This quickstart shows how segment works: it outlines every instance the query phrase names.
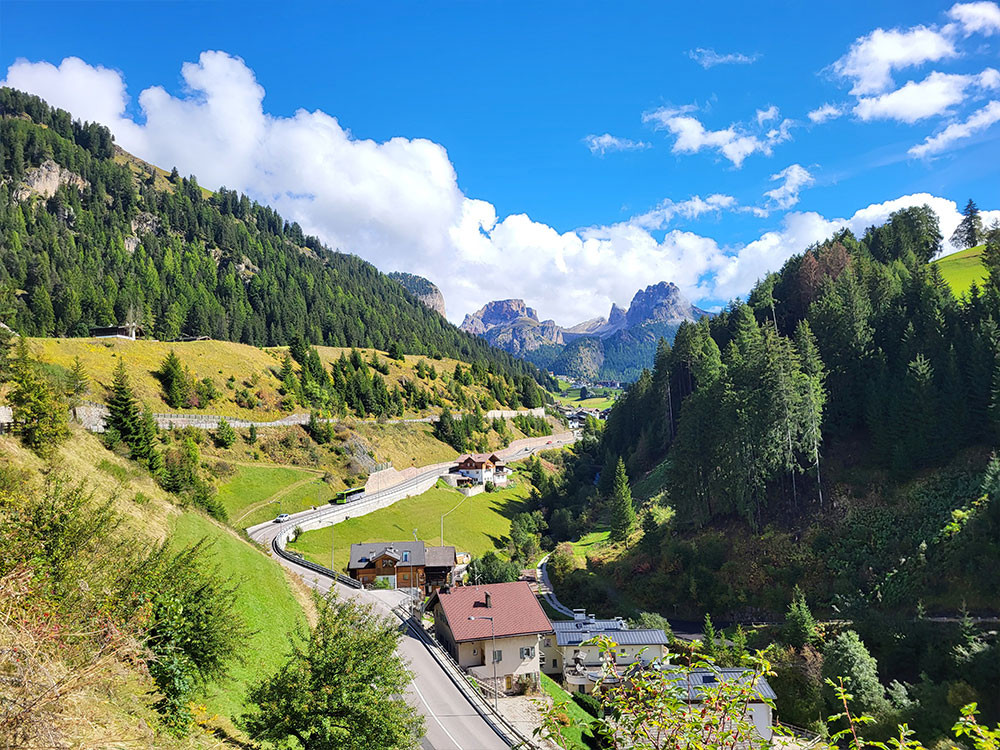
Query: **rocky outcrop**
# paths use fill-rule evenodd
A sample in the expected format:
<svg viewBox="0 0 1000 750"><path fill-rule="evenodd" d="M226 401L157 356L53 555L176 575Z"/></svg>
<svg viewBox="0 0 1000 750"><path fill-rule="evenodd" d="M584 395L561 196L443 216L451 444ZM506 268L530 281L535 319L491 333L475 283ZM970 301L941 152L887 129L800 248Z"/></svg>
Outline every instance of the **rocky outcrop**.
<svg viewBox="0 0 1000 750"><path fill-rule="evenodd" d="M478 335L483 335L493 328L512 325L523 319L539 323L535 309L526 306L522 299L508 299L490 302L475 313L466 315L460 328L467 332Z"/></svg>
<svg viewBox="0 0 1000 750"><path fill-rule="evenodd" d="M419 301L429 308L439 313L444 318L446 314L444 296L437 286L424 277L403 272L391 272L388 276L398 282L412 294L417 297Z"/></svg>
<svg viewBox="0 0 1000 750"><path fill-rule="evenodd" d="M47 199L53 197L60 186L66 184L73 186L82 191L88 187L90 183L79 175L63 168L54 161L50 159L45 161L38 167L27 170L24 177L23 183L14 190L14 200L23 201L34 195Z"/></svg>
<svg viewBox="0 0 1000 750"><path fill-rule="evenodd" d="M633 327L649 323L680 323L700 318L707 313L691 304L676 285L671 282L660 282L636 293L625 316L625 327Z"/></svg>

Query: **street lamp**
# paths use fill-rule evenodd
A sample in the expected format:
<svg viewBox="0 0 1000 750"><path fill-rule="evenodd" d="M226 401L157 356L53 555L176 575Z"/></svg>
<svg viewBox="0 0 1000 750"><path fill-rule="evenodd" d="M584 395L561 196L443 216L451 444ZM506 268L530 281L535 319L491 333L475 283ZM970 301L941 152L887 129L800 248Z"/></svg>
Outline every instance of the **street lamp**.
<svg viewBox="0 0 1000 750"><path fill-rule="evenodd" d="M491 624L491 628L492 650L491 659L493 666L494 710L497 711L498 685L496 671L496 659L495 636L494 617L490 616L469 616L467 620L489 620Z"/></svg>

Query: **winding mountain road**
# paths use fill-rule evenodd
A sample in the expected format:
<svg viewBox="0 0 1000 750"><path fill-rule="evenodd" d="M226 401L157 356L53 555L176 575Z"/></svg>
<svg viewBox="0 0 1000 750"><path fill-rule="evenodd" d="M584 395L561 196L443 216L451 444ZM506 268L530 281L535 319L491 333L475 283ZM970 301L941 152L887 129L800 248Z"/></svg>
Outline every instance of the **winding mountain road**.
<svg viewBox="0 0 1000 750"><path fill-rule="evenodd" d="M426 732L421 745L427 750L502 750L511 746L492 720L471 702L455 683L453 678L429 651L427 646L407 622L398 652L407 661L414 677L406 695L410 705L424 715ZM349 503L296 513L284 524L265 523L247 529L252 539L271 548L273 541L283 542L282 534L297 526L312 529L333 525L347 518L365 514L424 491L447 472L451 464L440 464L429 467L393 486L374 493L363 495ZM323 593L335 590L338 596L355 599L371 605L381 614L392 617L392 609L407 600L406 595L398 591L372 591L356 589L333 581L330 577L275 554L278 563L299 575L307 585ZM541 450L568 445L577 439L571 432L538 440L520 441L496 453L509 462L529 456Z"/></svg>

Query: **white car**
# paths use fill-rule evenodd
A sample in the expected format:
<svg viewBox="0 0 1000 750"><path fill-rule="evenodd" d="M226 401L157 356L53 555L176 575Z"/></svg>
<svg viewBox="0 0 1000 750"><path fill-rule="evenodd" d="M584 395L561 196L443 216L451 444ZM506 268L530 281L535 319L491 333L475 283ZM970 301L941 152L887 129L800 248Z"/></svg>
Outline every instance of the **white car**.
<svg viewBox="0 0 1000 750"><path fill-rule="evenodd" d="M282 513L277 515L273 522L274 523L283 523L289 520L290 515L286 513Z"/></svg>

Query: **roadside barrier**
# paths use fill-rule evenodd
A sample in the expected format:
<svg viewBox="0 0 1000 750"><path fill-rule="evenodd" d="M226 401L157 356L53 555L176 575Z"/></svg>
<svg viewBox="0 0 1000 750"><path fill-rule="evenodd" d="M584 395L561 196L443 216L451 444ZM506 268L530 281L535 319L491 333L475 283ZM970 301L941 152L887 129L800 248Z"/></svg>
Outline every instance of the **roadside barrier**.
<svg viewBox="0 0 1000 750"><path fill-rule="evenodd" d="M355 589L360 589L363 587L361 582L305 559L287 551L279 543L279 539L283 539L284 534L280 534L272 540L272 549L278 556L287 560L295 564L325 576L332 578L337 582Z"/></svg>
<svg viewBox="0 0 1000 750"><path fill-rule="evenodd" d="M502 715L492 705L474 685L479 686L478 682L473 683L474 678L465 672L437 639L423 628L422 624L413 617L404 605L399 605L392 610L403 623L414 632L451 680L481 716L494 730L499 736L513 748L525 748L529 750L542 750L543 746L525 735Z"/></svg>

